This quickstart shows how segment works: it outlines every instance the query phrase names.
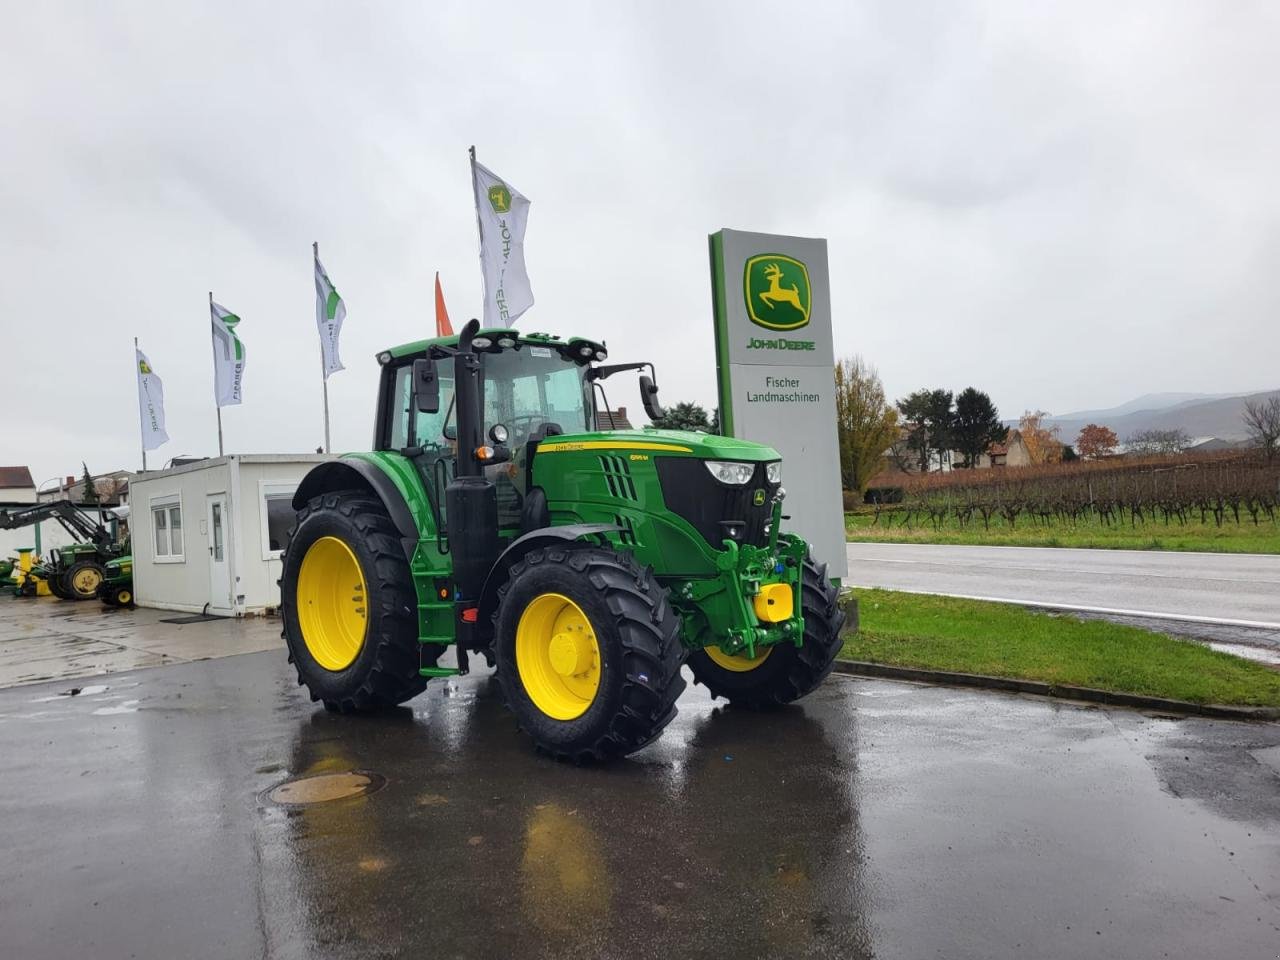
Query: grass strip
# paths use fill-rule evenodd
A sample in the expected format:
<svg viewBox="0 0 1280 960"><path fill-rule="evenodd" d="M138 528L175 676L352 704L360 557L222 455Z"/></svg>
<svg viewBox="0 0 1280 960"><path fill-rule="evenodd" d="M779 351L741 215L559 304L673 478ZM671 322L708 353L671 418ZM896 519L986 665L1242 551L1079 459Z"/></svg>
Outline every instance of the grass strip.
<svg viewBox="0 0 1280 960"><path fill-rule="evenodd" d="M1073 685L1203 703L1280 707L1280 671L1185 640L1135 627L1029 610L1019 606L873 589L857 589L862 629L845 640L842 657L910 667L971 673Z"/></svg>

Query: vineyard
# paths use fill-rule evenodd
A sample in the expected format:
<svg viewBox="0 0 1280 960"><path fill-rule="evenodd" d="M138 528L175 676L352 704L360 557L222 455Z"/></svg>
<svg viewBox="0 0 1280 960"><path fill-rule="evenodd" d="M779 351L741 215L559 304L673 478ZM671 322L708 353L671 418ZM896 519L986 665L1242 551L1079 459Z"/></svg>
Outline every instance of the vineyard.
<svg viewBox="0 0 1280 960"><path fill-rule="evenodd" d="M908 478L902 485L899 503L878 503L859 512L859 532L890 540L890 532L952 531L980 536L1023 530L1049 531L1090 527L1104 531L1207 529L1246 526L1255 532L1280 533L1280 461L1269 462L1252 454L1231 453L1161 456L1013 468L956 471Z"/></svg>

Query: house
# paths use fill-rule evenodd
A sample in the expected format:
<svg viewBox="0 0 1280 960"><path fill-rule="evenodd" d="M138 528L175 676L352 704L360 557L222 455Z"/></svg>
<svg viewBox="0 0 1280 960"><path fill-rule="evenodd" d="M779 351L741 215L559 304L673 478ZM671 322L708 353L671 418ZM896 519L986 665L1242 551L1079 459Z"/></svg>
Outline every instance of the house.
<svg viewBox="0 0 1280 960"><path fill-rule="evenodd" d="M981 468L995 468L1007 466L1009 450L1009 443L992 443L984 454L980 455L976 467Z"/></svg>
<svg viewBox="0 0 1280 960"><path fill-rule="evenodd" d="M597 431L621 430L629 430L634 429L628 418L625 405L614 410L602 409L596 411L596 427Z"/></svg>
<svg viewBox="0 0 1280 960"><path fill-rule="evenodd" d="M37 503L37 492L29 468L25 466L0 466L0 508L10 505Z"/></svg>
<svg viewBox="0 0 1280 960"><path fill-rule="evenodd" d="M227 455L159 471L130 475L131 524L135 599L139 606L227 616L242 616L272 612L279 604L278 580L282 569L281 557L296 519L291 499L304 476L317 464L335 458L324 455Z"/></svg>
<svg viewBox="0 0 1280 960"><path fill-rule="evenodd" d="M107 473L91 476L93 488L97 496L97 502L105 507L121 505L128 502L129 470L117 470ZM68 500L76 504L82 505L94 501L86 498L86 487L83 480L69 475L55 487L40 490L38 494L39 501Z"/></svg>

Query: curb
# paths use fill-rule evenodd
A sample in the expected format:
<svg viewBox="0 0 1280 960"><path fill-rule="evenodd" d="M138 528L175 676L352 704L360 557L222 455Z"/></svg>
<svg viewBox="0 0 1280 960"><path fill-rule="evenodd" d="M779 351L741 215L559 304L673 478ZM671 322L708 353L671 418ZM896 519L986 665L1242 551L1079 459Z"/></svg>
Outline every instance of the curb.
<svg viewBox="0 0 1280 960"><path fill-rule="evenodd" d="M1083 687L1047 683L1002 677L894 666L872 662L837 659L833 671L850 676L910 681L941 685L975 687L1142 710L1219 719L1262 721L1280 720L1280 708L1205 704Z"/></svg>

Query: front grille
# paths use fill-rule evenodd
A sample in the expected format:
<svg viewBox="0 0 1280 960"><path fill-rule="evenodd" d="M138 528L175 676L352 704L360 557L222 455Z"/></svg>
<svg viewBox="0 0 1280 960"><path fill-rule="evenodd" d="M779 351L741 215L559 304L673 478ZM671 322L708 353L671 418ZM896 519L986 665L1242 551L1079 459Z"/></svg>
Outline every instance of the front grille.
<svg viewBox="0 0 1280 960"><path fill-rule="evenodd" d="M718 548L727 537L720 521L739 521L745 523L745 532L740 541L762 547L767 541L766 529L778 485L767 483L765 463L757 464L751 482L741 486L723 484L714 478L701 460L688 458L657 458L656 463L666 506L694 526L709 544ZM757 491L764 491L763 504L755 504Z"/></svg>

